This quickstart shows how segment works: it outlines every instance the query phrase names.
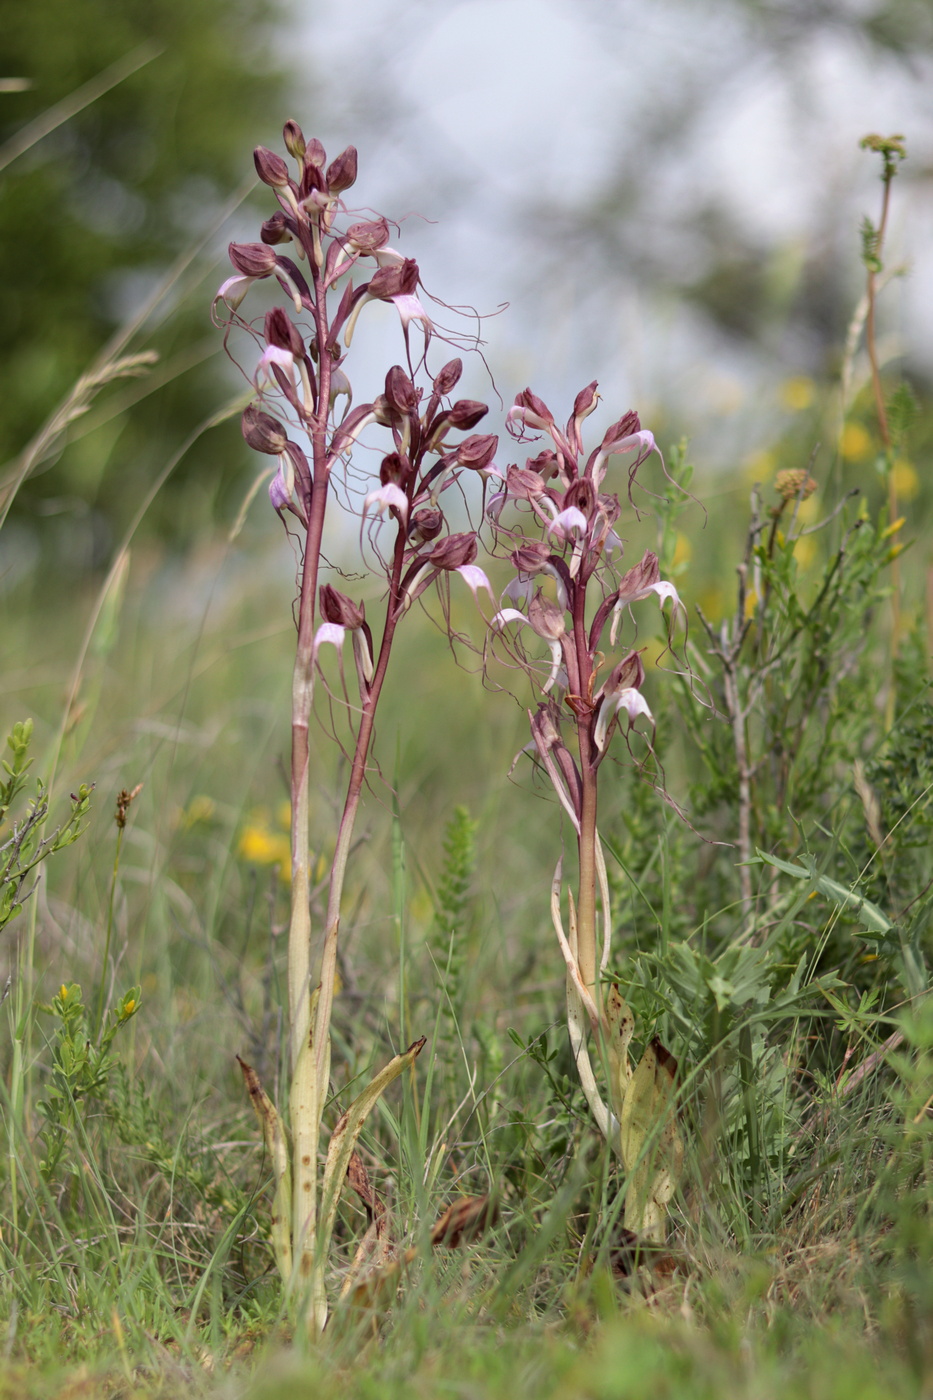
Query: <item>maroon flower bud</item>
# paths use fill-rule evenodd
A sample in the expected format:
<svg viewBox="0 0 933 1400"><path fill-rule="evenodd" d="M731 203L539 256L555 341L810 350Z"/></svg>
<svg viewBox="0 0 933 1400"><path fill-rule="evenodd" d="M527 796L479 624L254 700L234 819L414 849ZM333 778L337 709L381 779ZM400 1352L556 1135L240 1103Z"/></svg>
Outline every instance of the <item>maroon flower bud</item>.
<svg viewBox="0 0 933 1400"><path fill-rule="evenodd" d="M628 570L621 580L616 599L618 605L624 606L626 602L639 600L659 580L660 574L658 556L648 550L641 561Z"/></svg>
<svg viewBox="0 0 933 1400"><path fill-rule="evenodd" d="M645 669L639 652L633 651L626 656L612 669L603 685L600 689L599 694L611 694L622 689L631 688L640 689L645 679Z"/></svg>
<svg viewBox="0 0 933 1400"><path fill-rule="evenodd" d="M528 409L536 416L546 421L553 421L553 417L547 406L530 388L527 388L516 395L515 406Z"/></svg>
<svg viewBox="0 0 933 1400"><path fill-rule="evenodd" d="M542 541L528 540L511 553L510 559L512 563L519 572L530 574L542 571L549 562L551 555L550 547Z"/></svg>
<svg viewBox="0 0 933 1400"><path fill-rule="evenodd" d="M409 530L409 537L415 543L428 543L436 539L443 527L444 519L442 512L438 508L426 507L416 511L413 515Z"/></svg>
<svg viewBox="0 0 933 1400"><path fill-rule="evenodd" d="M326 182L331 194L338 194L350 187L355 183L357 177L358 159L356 147L350 145L329 165L326 174Z"/></svg>
<svg viewBox="0 0 933 1400"><path fill-rule="evenodd" d="M319 210L322 206L321 200L315 200L316 196L326 196L326 184L322 168L326 157L323 146L315 137L307 143L305 152L299 193L303 201L313 202L313 207Z"/></svg>
<svg viewBox="0 0 933 1400"><path fill-rule="evenodd" d="M303 358L305 353L304 343L300 334L282 307L275 307L266 313L264 325L264 333L267 344L290 351L296 358Z"/></svg>
<svg viewBox="0 0 933 1400"><path fill-rule="evenodd" d="M401 295L411 295L416 289L419 279L419 271L417 263L412 259L405 259L401 265L379 268L368 285L368 294L371 298L385 300Z"/></svg>
<svg viewBox="0 0 933 1400"><path fill-rule="evenodd" d="M262 223L260 233L261 240L264 245L274 245L291 241L292 235L284 212L279 210Z"/></svg>
<svg viewBox="0 0 933 1400"><path fill-rule="evenodd" d="M528 388L516 396L515 403L506 416L506 425L516 436L520 436L525 428L545 429L554 423L553 416L545 403ZM513 425L518 425L517 430Z"/></svg>
<svg viewBox="0 0 933 1400"><path fill-rule="evenodd" d="M498 443L498 436L493 434L479 435L474 434L464 439L456 451L456 460L459 465L474 470L481 470L488 466L494 457Z"/></svg>
<svg viewBox="0 0 933 1400"><path fill-rule="evenodd" d="M559 640L566 634L566 626L563 612L558 605L547 598L538 590L528 604L528 621L538 636L549 641Z"/></svg>
<svg viewBox="0 0 933 1400"><path fill-rule="evenodd" d="M458 382L462 374L463 365L461 359L455 358L443 366L443 367L435 377L433 383L434 392L440 397L445 396L451 392Z"/></svg>
<svg viewBox="0 0 933 1400"><path fill-rule="evenodd" d="M475 426L488 412L488 406L478 401L466 400L459 400L453 404L447 416L447 421L450 427L464 430L468 430Z"/></svg>
<svg viewBox="0 0 933 1400"><path fill-rule="evenodd" d="M608 450L615 443L641 430L639 415L634 411L629 411L606 431L601 446L603 450Z"/></svg>
<svg viewBox="0 0 933 1400"><path fill-rule="evenodd" d="M387 222L383 217L378 220L369 222L362 222L351 225L347 231L347 241L353 249L363 254L369 254L384 246L389 240L389 230Z"/></svg>
<svg viewBox="0 0 933 1400"><path fill-rule="evenodd" d="M577 419L585 417L595 408L599 397L596 393L598 382L593 380L589 385L578 393L574 402L573 417Z"/></svg>
<svg viewBox="0 0 933 1400"><path fill-rule="evenodd" d="M380 481L383 486L390 484L404 484L411 472L411 466L408 457L394 451L383 458L380 468Z"/></svg>
<svg viewBox="0 0 933 1400"><path fill-rule="evenodd" d="M243 436L250 447L257 451L271 455L278 455L284 451L288 440L286 431L282 424L271 415L259 409L255 404L251 404L244 411L241 418L241 428Z"/></svg>
<svg viewBox="0 0 933 1400"><path fill-rule="evenodd" d="M399 414L407 415L417 410L420 396L410 378L400 366L396 365L387 372L385 383L385 397L391 409Z"/></svg>
<svg viewBox="0 0 933 1400"><path fill-rule="evenodd" d="M265 147L260 146L254 150L254 163L260 179L266 184L275 188L286 188L290 182L288 168L283 158Z"/></svg>
<svg viewBox="0 0 933 1400"><path fill-rule="evenodd" d="M452 571L475 561L478 551L478 547L475 533L470 532L450 535L436 545L428 557L431 564L440 570Z"/></svg>
<svg viewBox="0 0 933 1400"><path fill-rule="evenodd" d="M249 243L245 244L229 243L228 254L233 267L243 275L253 277L263 277L273 273L277 264L277 256L270 248L261 243Z"/></svg>
<svg viewBox="0 0 933 1400"><path fill-rule="evenodd" d="M509 497L520 500L534 500L544 494L546 488L543 478L535 472L512 465L507 469L506 488Z"/></svg>
<svg viewBox="0 0 933 1400"><path fill-rule="evenodd" d="M283 137L284 143L290 155L297 160L302 161L305 153L306 143L302 130L296 121L290 119L285 122L283 130Z"/></svg>
<svg viewBox="0 0 933 1400"><path fill-rule="evenodd" d="M321 142L317 138L313 138L307 142L305 154L305 166L312 165L318 167L323 167L326 157L326 152Z"/></svg>
<svg viewBox="0 0 933 1400"><path fill-rule="evenodd" d="M325 621L342 626L350 630L355 630L362 626L365 619L365 609L363 604L357 604L329 584L325 584L319 588L319 601L321 614Z"/></svg>

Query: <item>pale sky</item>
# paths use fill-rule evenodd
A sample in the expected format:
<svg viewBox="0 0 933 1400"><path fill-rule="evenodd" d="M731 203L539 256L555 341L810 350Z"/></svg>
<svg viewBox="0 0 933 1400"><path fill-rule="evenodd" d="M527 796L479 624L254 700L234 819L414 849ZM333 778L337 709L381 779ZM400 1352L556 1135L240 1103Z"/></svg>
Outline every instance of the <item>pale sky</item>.
<svg viewBox="0 0 933 1400"><path fill-rule="evenodd" d="M579 248L572 264L563 258L553 225L572 226L575 209L595 202L620 169L635 179L635 234L677 274L702 271L703 251L689 232L690 214L714 199L739 231L792 265L832 229L856 300L861 286L858 227L862 214L877 216L880 162L857 149L867 131L906 132L910 159L896 186L889 259L910 263L910 278L887 294L886 321L933 376L933 68L927 58L910 69L872 51L846 26L826 26L803 39L790 27L763 43L760 28L734 3L686 0L358 0L352 5L296 1L294 41L308 79L308 109L325 115L316 132L333 152L351 140L360 148L360 180L354 192L389 215L418 211L404 226L402 247L419 261L428 288L449 302L468 302L488 312L506 300L511 307L484 328L496 381L508 401L526 382L561 401L594 376L622 410L634 401L677 403L702 440L725 416L740 419L745 404L767 436L759 390L781 376L807 371L806 346L783 346L776 359L762 359L717 333L680 297L619 262L606 279L599 249ZM692 118L664 139L664 123L681 108ZM850 0L848 9L872 10L871 0Z"/></svg>

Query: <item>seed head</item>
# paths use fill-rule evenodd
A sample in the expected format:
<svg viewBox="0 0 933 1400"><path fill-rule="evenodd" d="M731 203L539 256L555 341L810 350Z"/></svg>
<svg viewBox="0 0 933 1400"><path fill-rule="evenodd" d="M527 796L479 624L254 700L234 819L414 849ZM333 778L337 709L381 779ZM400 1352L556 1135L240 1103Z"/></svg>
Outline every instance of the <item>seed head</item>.
<svg viewBox="0 0 933 1400"><path fill-rule="evenodd" d="M789 469L778 472L775 478L774 487L778 494L785 503L798 498L804 500L810 497L817 489L817 482L802 469Z"/></svg>

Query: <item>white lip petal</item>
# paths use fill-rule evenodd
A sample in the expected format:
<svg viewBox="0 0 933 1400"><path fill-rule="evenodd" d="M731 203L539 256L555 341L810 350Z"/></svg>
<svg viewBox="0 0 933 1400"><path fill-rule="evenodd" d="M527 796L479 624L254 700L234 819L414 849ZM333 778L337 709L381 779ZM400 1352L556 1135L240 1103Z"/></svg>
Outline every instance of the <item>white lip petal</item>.
<svg viewBox="0 0 933 1400"><path fill-rule="evenodd" d="M295 357L289 350L273 345L268 345L259 361L254 378L254 383L258 389L264 379L275 385L277 382L272 372L271 365L277 365L283 369L290 379L297 392L295 369Z"/></svg>
<svg viewBox="0 0 933 1400"><path fill-rule="evenodd" d="M513 608L506 608L497 613L490 624L492 630L500 630L507 623L513 621L517 621L523 624L528 624L528 619L520 610Z"/></svg>
<svg viewBox="0 0 933 1400"><path fill-rule="evenodd" d="M321 625L317 630L314 637L312 649L312 661L316 661L319 649L322 645L331 644L335 646L337 650L341 650L346 634L346 628L338 624L328 622Z"/></svg>
<svg viewBox="0 0 933 1400"><path fill-rule="evenodd" d="M650 590L655 592L658 596L660 605L663 607L664 603L669 599L673 600L675 607L683 608L683 604L674 585L667 581L662 580L650 585Z"/></svg>
<svg viewBox="0 0 933 1400"><path fill-rule="evenodd" d="M252 283L258 279L245 275L235 275L224 282L215 295L214 302L223 299L230 308L235 310L239 307Z"/></svg>
<svg viewBox="0 0 933 1400"><path fill-rule="evenodd" d="M407 515L408 501L403 491L393 483L389 483L366 495L363 510L364 515L372 508L379 514L391 507L395 507L404 520Z"/></svg>
<svg viewBox="0 0 933 1400"><path fill-rule="evenodd" d="M577 507L569 507L558 514L556 518L548 527L549 532L564 540L569 539L571 532L577 532L579 536L585 534L588 524L586 517Z"/></svg>
<svg viewBox="0 0 933 1400"><path fill-rule="evenodd" d="M484 571L477 565L468 564L458 567L456 571L462 576L476 597L480 588L484 588L494 602L494 597L490 583Z"/></svg>
<svg viewBox="0 0 933 1400"><path fill-rule="evenodd" d="M625 687L617 692L605 696L594 729L594 742L601 753L604 749L610 722L614 715L624 708L628 714L631 725L640 713L653 720L647 701L639 690L633 687Z"/></svg>

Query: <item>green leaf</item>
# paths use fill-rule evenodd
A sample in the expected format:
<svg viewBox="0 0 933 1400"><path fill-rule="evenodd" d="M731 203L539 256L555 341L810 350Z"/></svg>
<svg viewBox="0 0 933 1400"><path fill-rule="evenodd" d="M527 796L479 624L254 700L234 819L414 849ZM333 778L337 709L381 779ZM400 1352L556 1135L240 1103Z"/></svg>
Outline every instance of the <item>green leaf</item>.
<svg viewBox="0 0 933 1400"><path fill-rule="evenodd" d="M759 850L756 861L749 863L765 863L796 879L809 881L815 889L838 905L847 908L872 936L885 940L896 936L896 928L878 907L861 896L855 891L819 872L811 859L805 857L806 865L796 865Z"/></svg>

